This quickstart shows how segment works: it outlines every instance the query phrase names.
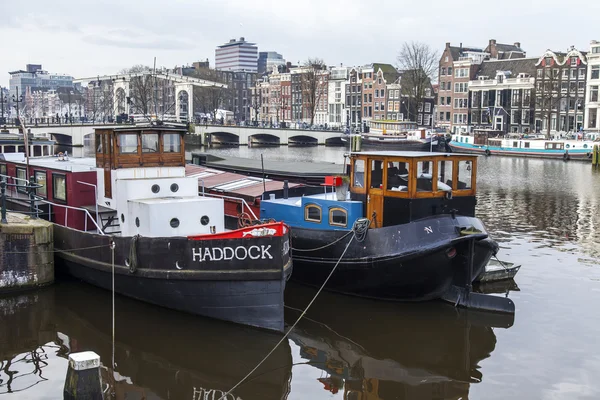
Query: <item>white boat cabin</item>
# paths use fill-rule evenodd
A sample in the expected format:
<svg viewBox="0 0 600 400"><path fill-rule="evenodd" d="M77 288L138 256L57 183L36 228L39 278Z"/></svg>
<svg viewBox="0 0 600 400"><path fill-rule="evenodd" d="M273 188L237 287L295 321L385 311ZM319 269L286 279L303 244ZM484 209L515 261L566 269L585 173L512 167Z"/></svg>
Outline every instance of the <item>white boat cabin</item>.
<svg viewBox="0 0 600 400"><path fill-rule="evenodd" d="M137 234L148 237L184 236L224 232L224 199L198 196L198 178L185 176L184 129L162 126L150 126L146 128L137 127L106 129L97 129L95 135L98 205L112 216L112 221L117 220L119 225L113 223L113 231L118 231L123 236L132 236Z"/></svg>

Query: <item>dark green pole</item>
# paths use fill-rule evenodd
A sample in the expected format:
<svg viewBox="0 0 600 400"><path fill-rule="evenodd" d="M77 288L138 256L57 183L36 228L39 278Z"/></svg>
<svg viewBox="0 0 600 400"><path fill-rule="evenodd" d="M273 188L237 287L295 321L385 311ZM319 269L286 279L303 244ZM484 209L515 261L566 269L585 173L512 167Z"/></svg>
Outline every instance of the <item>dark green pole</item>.
<svg viewBox="0 0 600 400"><path fill-rule="evenodd" d="M6 185L7 185L5 177L2 177L0 183L1 208L1 219L0 223L7 224L6 211Z"/></svg>

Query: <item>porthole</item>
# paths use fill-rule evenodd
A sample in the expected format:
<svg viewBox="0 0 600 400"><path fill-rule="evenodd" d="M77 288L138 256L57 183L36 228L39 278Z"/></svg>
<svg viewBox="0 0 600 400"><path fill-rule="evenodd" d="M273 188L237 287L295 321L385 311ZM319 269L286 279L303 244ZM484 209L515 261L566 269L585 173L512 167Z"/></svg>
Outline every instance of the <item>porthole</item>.
<svg viewBox="0 0 600 400"><path fill-rule="evenodd" d="M200 221L202 225L207 226L210 221L209 217L205 215L201 217Z"/></svg>
<svg viewBox="0 0 600 400"><path fill-rule="evenodd" d="M152 185L151 189L153 193L159 193L160 190L160 186L156 184Z"/></svg>
<svg viewBox="0 0 600 400"><path fill-rule="evenodd" d="M172 228L176 228L178 227L180 223L179 219L175 218L172 218L170 221L170 225Z"/></svg>
<svg viewBox="0 0 600 400"><path fill-rule="evenodd" d="M179 187L177 183L173 183L172 185L171 183L170 190L174 193L178 191Z"/></svg>
<svg viewBox="0 0 600 400"><path fill-rule="evenodd" d="M124 223L125 221L125 219L124 214L121 214L121 222Z"/></svg>
<svg viewBox="0 0 600 400"><path fill-rule="evenodd" d="M135 221L136 227L140 228L138 227L140 227L140 222L138 217L136 217Z"/></svg>

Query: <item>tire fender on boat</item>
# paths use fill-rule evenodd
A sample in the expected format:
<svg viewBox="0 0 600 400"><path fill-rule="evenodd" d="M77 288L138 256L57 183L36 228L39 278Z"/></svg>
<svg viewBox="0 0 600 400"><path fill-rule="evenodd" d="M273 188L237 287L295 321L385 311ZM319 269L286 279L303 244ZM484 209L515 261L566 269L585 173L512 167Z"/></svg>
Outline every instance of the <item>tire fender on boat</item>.
<svg viewBox="0 0 600 400"><path fill-rule="evenodd" d="M488 156L490 156L491 155L491 151L488 149L485 150L485 155Z"/></svg>
<svg viewBox="0 0 600 400"><path fill-rule="evenodd" d="M590 152L589 151L586 155L588 159L591 159L592 157L592 153Z"/></svg>
<svg viewBox="0 0 600 400"><path fill-rule="evenodd" d="M565 161L569 161L570 159L570 154L569 156L568 152L565 152L563 155L563 160Z"/></svg>

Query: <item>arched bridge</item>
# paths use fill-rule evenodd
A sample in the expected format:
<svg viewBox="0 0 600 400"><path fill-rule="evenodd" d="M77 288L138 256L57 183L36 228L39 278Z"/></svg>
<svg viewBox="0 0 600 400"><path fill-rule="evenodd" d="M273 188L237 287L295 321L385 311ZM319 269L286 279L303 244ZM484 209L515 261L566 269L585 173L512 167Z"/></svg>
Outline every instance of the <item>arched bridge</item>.
<svg viewBox="0 0 600 400"><path fill-rule="evenodd" d="M311 145L321 145L336 146L343 145L341 139L342 133L338 131L331 131L288 129L262 128L260 127L245 127L221 125L196 125L196 134L200 135L201 143L205 145L213 146L218 145L246 145L250 146L255 145L300 145L304 146Z"/></svg>
<svg viewBox="0 0 600 400"><path fill-rule="evenodd" d="M344 144L341 140L342 133L338 131L327 131L246 127L219 125L195 125L195 134L198 140L193 140L194 143L210 146L221 145L246 145L250 146L255 145L300 145L304 146L319 145L337 146ZM27 128L36 136L44 136L56 141L58 145L65 146L72 149L71 153L76 157L84 156L84 147L92 145L94 140L94 132L95 128L115 127L120 125L108 124L76 124L68 125L32 126ZM8 129L13 133L18 133L17 127Z"/></svg>

